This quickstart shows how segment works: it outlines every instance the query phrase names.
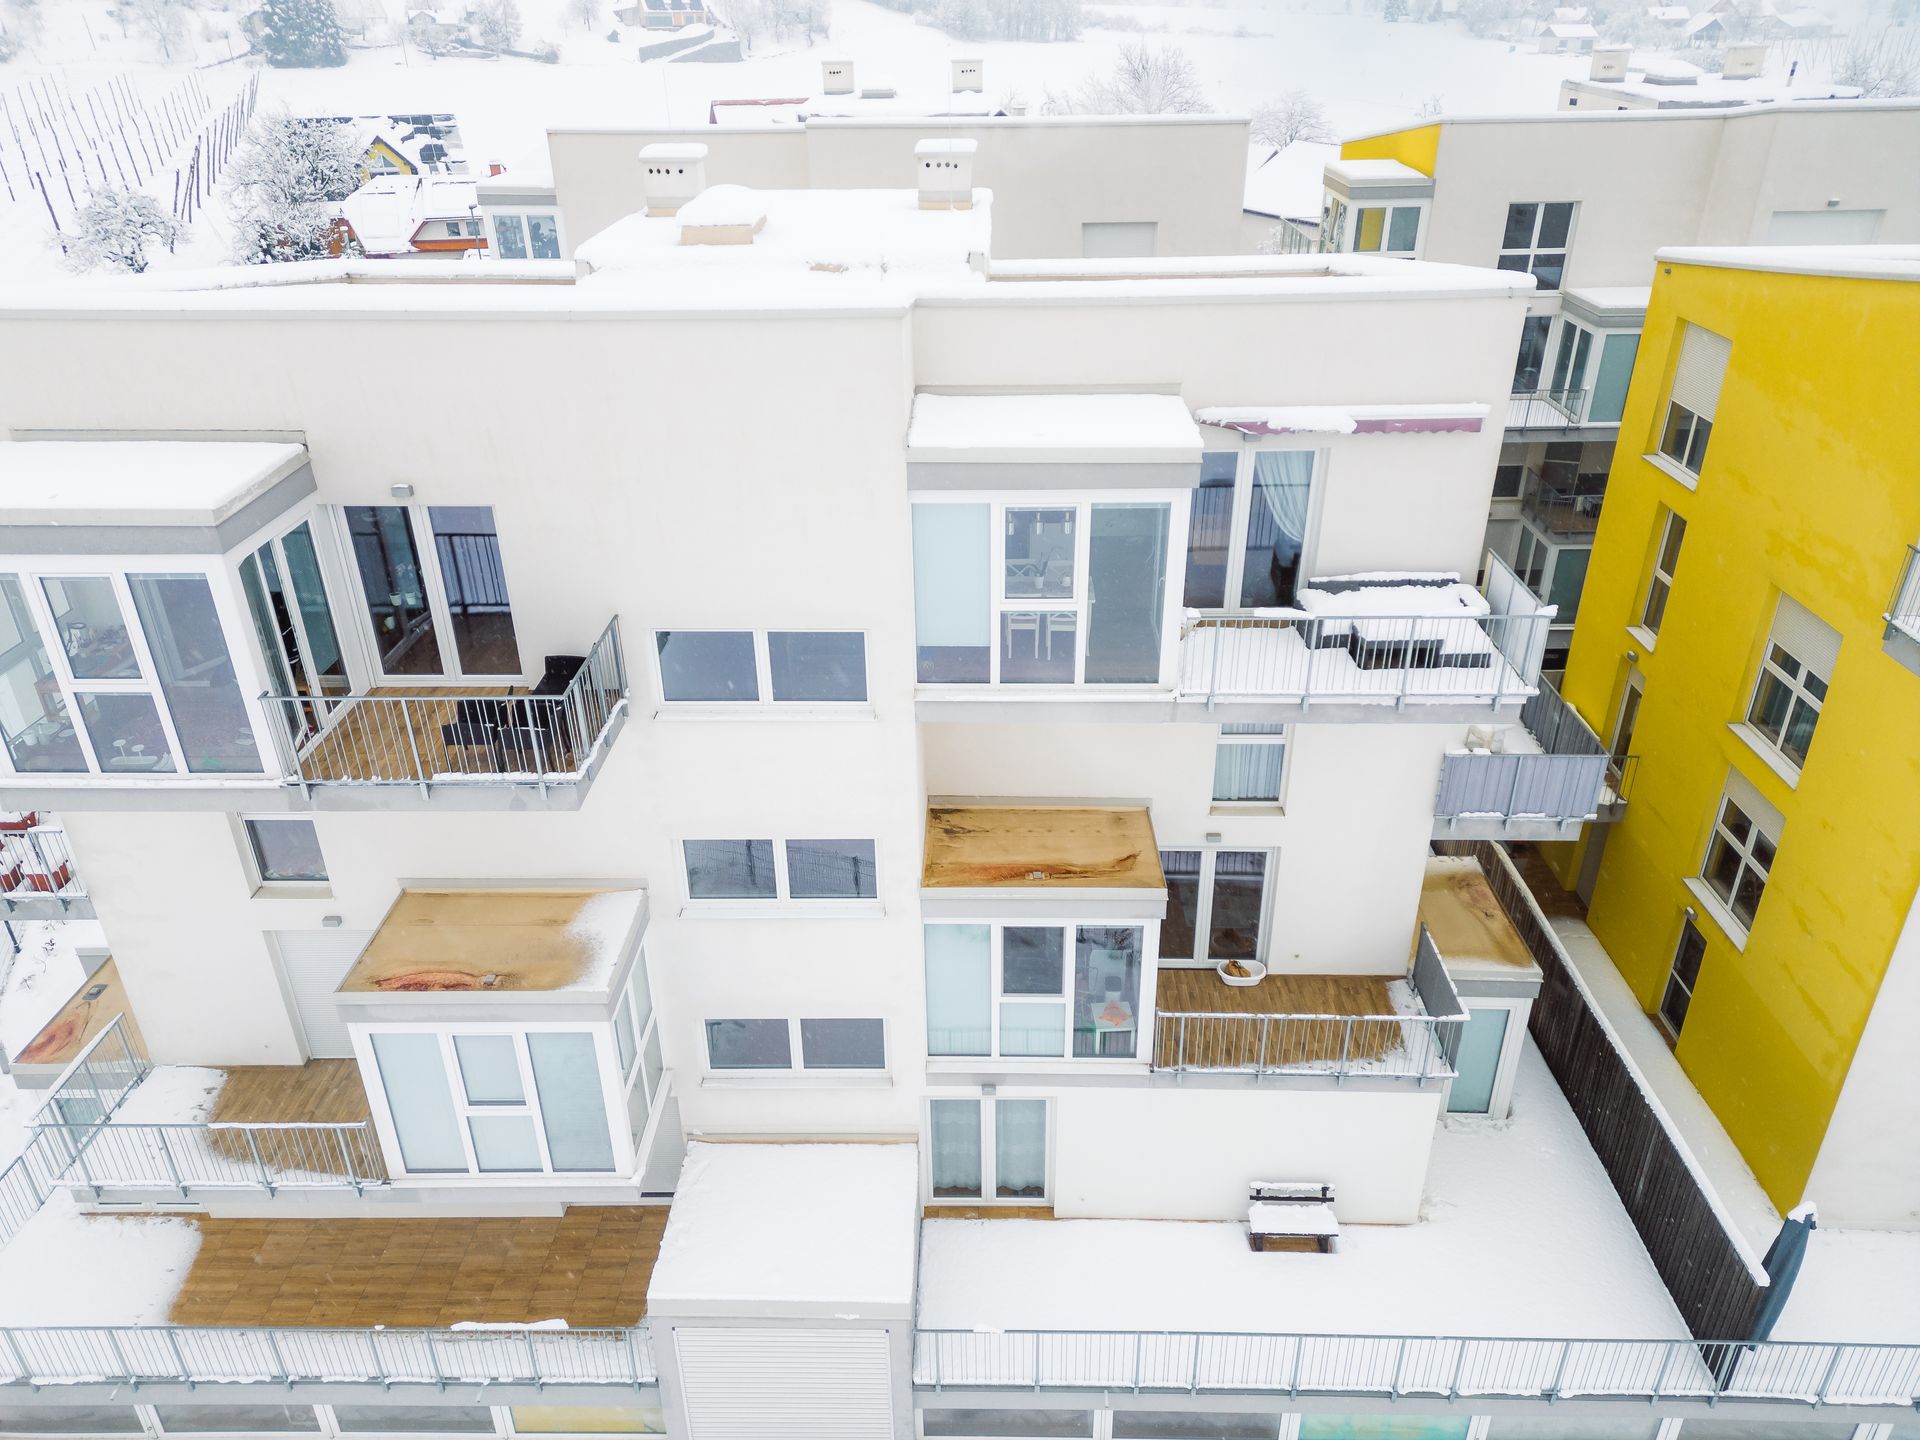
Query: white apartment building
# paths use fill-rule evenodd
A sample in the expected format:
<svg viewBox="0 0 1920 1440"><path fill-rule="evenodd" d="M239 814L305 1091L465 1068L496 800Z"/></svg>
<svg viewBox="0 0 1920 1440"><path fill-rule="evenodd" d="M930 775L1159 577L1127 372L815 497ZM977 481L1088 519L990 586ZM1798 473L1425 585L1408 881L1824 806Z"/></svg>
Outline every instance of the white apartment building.
<svg viewBox="0 0 1920 1440"><path fill-rule="evenodd" d="M1575 615L1646 307L1655 250L1664 245L1896 243L1920 238L1920 182L1886 158L1920 147L1920 102L1846 100L1682 110L1563 111L1536 116L1456 117L1347 141L1325 173L1326 215L1317 244L1328 251L1389 254L1532 273L1539 284L1522 335L1488 533L1488 544L1558 611L1549 669L1560 667Z"/></svg>
<svg viewBox="0 0 1920 1440"><path fill-rule="evenodd" d="M1518 940L1488 944L1481 872L1430 854L1434 838L1505 833L1536 786L1602 783L1592 755L1467 753L1472 731L1525 719L1547 750L1571 732L1537 687L1548 617L1500 565L1472 589L1530 279L1492 269L1353 256L1153 263L992 259L998 200L960 174L906 168L888 190L668 189L576 248L580 268L411 266L403 282L356 285L351 264L288 267L243 290L180 281L11 297L0 308L0 591L12 631L0 691L0 804L62 815L144 1044L110 1024L57 1076L0 1221L0 1433L1111 1437L1531 1434L1571 1413L1598 1435L1698 1434L1790 1390L1772 1370L1702 1359L1551 1077L1523 1042L1541 971ZM368 425L367 352L391 346L512 357L508 382L445 366L419 381L431 426ZM1884 1381L1820 1393L1822 1437L1894 1415ZM394 1235L466 1254L452 1289Z"/></svg>

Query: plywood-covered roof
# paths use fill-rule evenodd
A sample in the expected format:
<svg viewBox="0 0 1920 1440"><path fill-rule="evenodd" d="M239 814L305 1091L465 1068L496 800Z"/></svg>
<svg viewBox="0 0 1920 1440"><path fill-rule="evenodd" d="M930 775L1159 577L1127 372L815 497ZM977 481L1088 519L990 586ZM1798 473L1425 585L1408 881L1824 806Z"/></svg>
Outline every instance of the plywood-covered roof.
<svg viewBox="0 0 1920 1440"><path fill-rule="evenodd" d="M645 902L640 890L404 890L338 989L341 994L436 992L512 993L589 989L604 985Z"/></svg>
<svg viewBox="0 0 1920 1440"><path fill-rule="evenodd" d="M922 883L927 888L1083 888L1164 890L1165 884L1149 813L1143 808L1002 805L929 806Z"/></svg>

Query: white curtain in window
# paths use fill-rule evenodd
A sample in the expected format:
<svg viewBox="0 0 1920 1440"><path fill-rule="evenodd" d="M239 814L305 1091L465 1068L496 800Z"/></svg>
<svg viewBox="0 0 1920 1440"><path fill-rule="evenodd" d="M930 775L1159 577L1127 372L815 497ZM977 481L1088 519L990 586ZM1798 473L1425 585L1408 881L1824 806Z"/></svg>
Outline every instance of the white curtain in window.
<svg viewBox="0 0 1920 1440"><path fill-rule="evenodd" d="M1257 451L1254 458L1255 512L1250 522L1255 536L1272 536L1272 549L1286 561L1297 561L1306 537L1314 454L1311 450Z"/></svg>
<svg viewBox="0 0 1920 1440"><path fill-rule="evenodd" d="M1270 801L1277 798L1284 757L1284 747L1268 744L1255 745L1223 743L1217 746L1213 798L1217 801Z"/></svg>

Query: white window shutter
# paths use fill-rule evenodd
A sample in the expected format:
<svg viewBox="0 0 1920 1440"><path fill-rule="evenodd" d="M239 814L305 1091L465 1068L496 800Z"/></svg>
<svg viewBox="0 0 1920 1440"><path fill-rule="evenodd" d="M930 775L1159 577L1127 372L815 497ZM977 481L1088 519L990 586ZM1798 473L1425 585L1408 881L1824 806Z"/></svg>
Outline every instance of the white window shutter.
<svg viewBox="0 0 1920 1440"><path fill-rule="evenodd" d="M1730 342L1727 338L1689 323L1685 329L1671 392L1671 399L1709 421L1713 420L1730 353Z"/></svg>
<svg viewBox="0 0 1920 1440"><path fill-rule="evenodd" d="M1771 638L1825 681L1831 682L1842 638L1838 632L1789 597L1781 595L1771 631Z"/></svg>

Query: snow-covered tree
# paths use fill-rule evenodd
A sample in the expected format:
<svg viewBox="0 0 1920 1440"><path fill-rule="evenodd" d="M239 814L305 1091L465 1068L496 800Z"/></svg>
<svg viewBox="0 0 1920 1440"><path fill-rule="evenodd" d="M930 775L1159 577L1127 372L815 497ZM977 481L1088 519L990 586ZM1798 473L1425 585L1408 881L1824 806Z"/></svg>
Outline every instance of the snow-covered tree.
<svg viewBox="0 0 1920 1440"><path fill-rule="evenodd" d="M1081 85L1077 98L1079 109L1092 114L1180 114L1202 112L1209 108L1190 57L1178 46L1153 47L1141 41L1123 44L1108 72L1091 76Z"/></svg>
<svg viewBox="0 0 1920 1440"><path fill-rule="evenodd" d="M261 11L261 42L269 64L278 67L312 68L338 66L346 62L345 44L332 0L263 0Z"/></svg>
<svg viewBox="0 0 1920 1440"><path fill-rule="evenodd" d="M1333 138L1321 101L1303 91L1295 90L1254 108L1248 136L1254 143L1284 148L1298 141L1330 142Z"/></svg>
<svg viewBox="0 0 1920 1440"><path fill-rule="evenodd" d="M1836 62L1833 73L1836 83L1860 87L1864 98L1887 98L1913 95L1920 84L1920 39L1910 32L1897 33L1889 26L1874 34L1856 37Z"/></svg>
<svg viewBox="0 0 1920 1440"><path fill-rule="evenodd" d="M591 30L597 23L600 7L599 0L568 0L567 14L584 29Z"/></svg>
<svg viewBox="0 0 1920 1440"><path fill-rule="evenodd" d="M141 190L103 189L92 192L76 214L71 229L64 237L67 265L74 270L123 269L139 274L147 268L149 248L173 244L182 228L157 200Z"/></svg>
<svg viewBox="0 0 1920 1440"><path fill-rule="evenodd" d="M790 38L810 41L827 35L831 17L831 0L725 0L715 8L724 22L740 36L746 49L751 51L755 43L763 39L771 42Z"/></svg>
<svg viewBox="0 0 1920 1440"><path fill-rule="evenodd" d="M189 12L182 0L120 0L119 10L142 32L154 41L165 59L172 60L172 45L185 37Z"/></svg>
<svg viewBox="0 0 1920 1440"><path fill-rule="evenodd" d="M1077 38L1084 23L1083 0L937 0L929 7L922 7L932 24L953 38L972 40L997 39L1031 41L1071 40Z"/></svg>
<svg viewBox="0 0 1920 1440"><path fill-rule="evenodd" d="M237 258L245 264L320 258L336 252L338 205L363 182L363 158L347 128L335 121L298 118L283 111L260 115L249 132L248 143L236 152L222 179L235 225Z"/></svg>
<svg viewBox="0 0 1920 1440"><path fill-rule="evenodd" d="M1408 13L1407 0L1383 0L1382 15L1383 19L1390 22L1395 22L1406 18Z"/></svg>
<svg viewBox="0 0 1920 1440"><path fill-rule="evenodd" d="M512 49L521 35L522 21L516 0L481 0L472 12L474 40L483 47L497 52Z"/></svg>

